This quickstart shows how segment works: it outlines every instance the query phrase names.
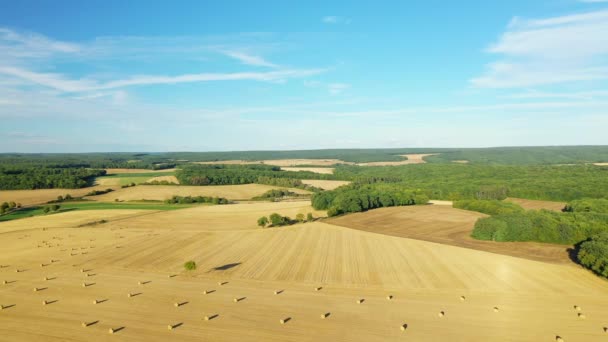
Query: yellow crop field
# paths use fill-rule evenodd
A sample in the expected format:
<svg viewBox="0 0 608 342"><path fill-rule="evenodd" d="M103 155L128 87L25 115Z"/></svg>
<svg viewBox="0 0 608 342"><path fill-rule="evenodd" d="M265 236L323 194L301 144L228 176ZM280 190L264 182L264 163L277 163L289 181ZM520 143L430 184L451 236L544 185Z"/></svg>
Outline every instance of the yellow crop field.
<svg viewBox="0 0 608 342"><path fill-rule="evenodd" d="M280 228L233 230L207 229L206 223L185 231L161 224L137 223L130 218L97 227L28 229L0 234L0 242L4 246L0 271L0 297L1 311L0 340L89 341L119 340L124 341L218 341L381 341L405 339L419 341L455 340L466 341L553 341L558 334L565 340L603 341L608 300L608 283L577 267L549 264L463 248L355 230L323 223L309 223ZM198 263L196 271L185 271L181 265L187 259ZM233 212L248 211L248 204L234 206ZM174 215L177 211L147 215Z"/></svg>
<svg viewBox="0 0 608 342"><path fill-rule="evenodd" d="M537 210L544 209L556 211L561 211L567 204L563 202L547 201L534 200L515 198L508 198L504 201L515 203L528 210Z"/></svg>
<svg viewBox="0 0 608 342"><path fill-rule="evenodd" d="M450 205L432 205L384 208L329 219L327 222L338 225L360 230L402 237L412 238L496 253L553 263L571 264L568 251L569 246L530 242L498 242L478 240L471 238L470 234L477 219L486 215L476 212L452 208Z"/></svg>
<svg viewBox="0 0 608 342"><path fill-rule="evenodd" d="M333 190L341 186L350 184L351 182L350 181L328 180L302 180L302 183L305 184L320 188L326 190Z"/></svg>
<svg viewBox="0 0 608 342"><path fill-rule="evenodd" d="M168 172L172 172L178 170L174 168L172 169L153 170L147 169L137 169L115 168L107 168L109 169L105 169L107 175L118 174L126 174L133 173L135 174L148 173Z"/></svg>
<svg viewBox="0 0 608 342"><path fill-rule="evenodd" d="M334 168L322 167L281 167L281 170L286 171L305 171L322 174L333 174L334 170Z"/></svg>
<svg viewBox="0 0 608 342"><path fill-rule="evenodd" d="M243 200L250 199L272 189L278 189L281 187L257 184L246 184L242 185L229 185L207 186L183 186L143 185L119 189L113 192L107 194L91 197L91 199L98 201L115 201L116 198L122 201L153 200L163 200L171 198L173 195L186 196L203 196L222 197L235 200ZM310 192L299 189L291 189L289 190L301 194L309 194Z"/></svg>
<svg viewBox="0 0 608 342"><path fill-rule="evenodd" d="M92 187L77 189L49 189L27 190L4 190L0 191L0 202L11 201L25 205L42 204L52 200L56 200L58 196L64 196L69 193L73 197L83 196L88 193L94 190L104 190L108 188L116 188L116 186L106 184Z"/></svg>

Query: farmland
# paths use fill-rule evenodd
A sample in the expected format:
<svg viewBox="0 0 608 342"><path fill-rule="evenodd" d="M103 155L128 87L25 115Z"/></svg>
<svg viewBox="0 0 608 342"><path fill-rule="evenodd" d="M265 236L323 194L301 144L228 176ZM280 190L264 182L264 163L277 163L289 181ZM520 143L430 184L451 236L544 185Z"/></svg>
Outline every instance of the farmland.
<svg viewBox="0 0 608 342"><path fill-rule="evenodd" d="M587 174L589 194L601 175L597 166L578 166L561 171L563 167L494 166L429 162L439 154L411 157L385 161L383 166L355 165L379 161L353 161L330 168L309 166L312 158L295 158L278 162L276 158L266 158L287 171L258 163L211 164L212 168L189 174L191 181L203 176L216 183L246 182L233 185L141 185L121 187L132 183L173 180L182 168L195 167L190 161L174 170L120 169L95 179L97 185L76 189L9 190L0 192L5 201L22 200L24 207L0 216L0 244L4 245L0 266L0 340L89 341L119 340L124 341L259 341L376 341L399 340L431 341L444 340L477 341L554 341L558 335L565 340L602 341L605 337L608 282L571 261L571 246L532 242L503 242L476 240L470 236L476 221L489 215L452 207L452 197L501 196L506 194L487 187L489 178L500 184L513 175L531 181L536 174ZM535 195L504 199L528 209L551 209L560 213L566 202L534 200ZM227 197L231 204L195 203L164 203L174 196ZM69 193L73 198L110 187L114 191L61 202L58 212L43 213L43 205ZM274 214L291 218L287 226L259 226L258 219ZM271 190L286 190L306 197L284 196L252 200ZM315 210L314 199L326 196L331 209ZM336 171L306 178L313 169ZM575 208L600 207L593 202L585 202ZM184 270L185 261L194 261L196 269ZM550 189L544 179L533 184ZM344 209L328 217L329 210L338 207ZM316 158L329 164L335 158ZM251 179L237 179L241 171ZM258 184L260 180L281 185Z"/></svg>

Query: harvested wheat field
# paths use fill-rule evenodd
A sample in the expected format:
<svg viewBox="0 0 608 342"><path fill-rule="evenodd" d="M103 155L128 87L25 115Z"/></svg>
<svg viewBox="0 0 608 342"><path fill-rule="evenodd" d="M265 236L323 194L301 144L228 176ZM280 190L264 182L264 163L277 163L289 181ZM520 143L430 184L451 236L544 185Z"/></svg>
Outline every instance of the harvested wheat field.
<svg viewBox="0 0 608 342"><path fill-rule="evenodd" d="M602 162L598 163L593 163L594 165L599 166L608 166L608 162Z"/></svg>
<svg viewBox="0 0 608 342"><path fill-rule="evenodd" d="M515 203L519 205L523 208L527 210L536 210L545 209L555 211L561 211L567 204L562 202L548 201L534 200L515 198L508 198L504 201Z"/></svg>
<svg viewBox="0 0 608 342"><path fill-rule="evenodd" d="M274 189L278 189L281 187L267 185L255 184L245 184L243 185L196 186L146 185L139 185L134 187L122 188L110 193L96 196L89 198L98 201L115 201L115 199L122 201L155 200L163 200L168 199L175 195L182 196L201 196L222 197L234 200L247 200L260 195L267 191ZM299 189L290 189L290 191L300 194L309 194L310 192Z"/></svg>
<svg viewBox="0 0 608 342"><path fill-rule="evenodd" d="M207 162L193 162L199 164L243 164L243 165L250 164L263 164L284 167L293 167L301 165L329 166L331 166L338 164L355 164L353 163L345 162L338 159L275 159L273 160L263 160L255 161L235 160L215 161Z"/></svg>
<svg viewBox="0 0 608 342"><path fill-rule="evenodd" d="M467 164L471 161L467 160L452 160L453 163L463 164Z"/></svg>
<svg viewBox="0 0 608 342"><path fill-rule="evenodd" d="M69 193L73 197L78 197L83 196L94 190L104 190L108 188L114 188L116 187L105 185L100 185L98 186L76 189L49 189L27 190L7 190L0 191L0 202L9 201L13 201L17 203L21 203L23 206L46 203L52 200L56 200L58 196L64 196Z"/></svg>
<svg viewBox="0 0 608 342"><path fill-rule="evenodd" d="M400 156L408 158L402 161L386 162L376 162L362 163L358 163L355 165L364 166L393 166L413 164L419 164L426 163L423 157L431 156L437 154L406 154Z"/></svg>
<svg viewBox="0 0 608 342"><path fill-rule="evenodd" d="M322 167L281 167L281 170L286 171L305 171L322 174L333 174L333 173L335 169L334 168Z"/></svg>
<svg viewBox="0 0 608 342"><path fill-rule="evenodd" d="M351 182L350 181L328 180L302 180L303 185L304 184L309 185L320 188L326 190L333 190L341 186L350 184Z"/></svg>
<svg viewBox="0 0 608 342"><path fill-rule="evenodd" d="M151 178L146 181L147 182L156 182L154 181L161 182L168 182L174 184L180 184L178 178L177 180L176 176L171 175L169 176L160 176Z"/></svg>
<svg viewBox="0 0 608 342"><path fill-rule="evenodd" d="M124 227L108 224L97 227L37 229L0 234L0 243L4 246L1 263L0 276L7 283L0 285L1 318L0 340L89 341L119 340L124 341L261 341L376 341L399 340L430 341L446 340L469 341L554 341L559 334L565 341L604 341L608 283L578 268L550 264L434 243L359 231L323 223L306 223L283 228L252 229L244 231L205 231L205 226L177 233L168 228L133 224ZM186 273L182 266L184 260L196 260L198 270ZM244 204L234 212L246 209Z"/></svg>
<svg viewBox="0 0 608 342"><path fill-rule="evenodd" d="M316 211L310 205L310 201L299 201L271 202L259 202L209 206L200 206L172 211L171 213L159 212L153 214L140 216L108 224L120 228L147 228L153 230L159 230L168 229L172 231L187 231L206 232L234 230L259 230L256 219L276 213L293 218L300 213L304 214L311 213L317 218L326 216L325 211Z"/></svg>
<svg viewBox="0 0 608 342"><path fill-rule="evenodd" d="M477 219L486 215L476 212L458 209L445 205L427 205L423 206L393 207L376 209L367 212L359 213L328 219L328 223L365 231L395 236L405 237L480 250L495 253L554 263L571 264L568 251L569 246L530 242L499 242L476 240L469 236Z"/></svg>
<svg viewBox="0 0 608 342"><path fill-rule="evenodd" d="M132 173L135 174L148 173L169 172L173 172L178 170L174 168L170 169L155 170L145 169L137 169L115 168L107 168L109 169L105 169L107 175L120 174L128 174Z"/></svg>

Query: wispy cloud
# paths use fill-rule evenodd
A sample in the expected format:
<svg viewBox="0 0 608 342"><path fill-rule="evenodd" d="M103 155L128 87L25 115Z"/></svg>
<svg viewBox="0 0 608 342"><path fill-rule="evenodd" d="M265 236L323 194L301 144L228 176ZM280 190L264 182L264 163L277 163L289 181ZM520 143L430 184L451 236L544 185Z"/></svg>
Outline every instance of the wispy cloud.
<svg viewBox="0 0 608 342"><path fill-rule="evenodd" d="M75 80L69 79L60 74L52 73L39 73L15 67L0 67L0 73L3 74L17 77L39 85L44 86L65 92L84 92L147 85L172 84L217 81L233 81L240 80L263 81L282 81L291 78L300 78L315 75L324 72L326 69L287 69L265 72L214 73L208 73L186 74L174 76L143 75L133 76L128 78L111 81L104 83L89 79L79 79Z"/></svg>
<svg viewBox="0 0 608 342"><path fill-rule="evenodd" d="M232 58L237 60L246 65L257 66L267 67L274 68L278 68L279 66L266 60L262 57L245 53L236 51L228 51L224 50L222 53Z"/></svg>
<svg viewBox="0 0 608 342"><path fill-rule="evenodd" d="M328 85L328 90L330 94L335 95L342 93L342 92L350 87L350 85L349 84L341 83L332 83Z"/></svg>
<svg viewBox="0 0 608 342"><path fill-rule="evenodd" d="M471 84L477 87L496 88L522 87L591 80L608 79L608 11L593 12L542 19L530 19L514 18L509 25L507 30L496 43L489 46L486 50L489 53L502 55L502 59L487 65L484 74L470 80Z"/></svg>
<svg viewBox="0 0 608 342"><path fill-rule="evenodd" d="M608 3L608 0L579 0L579 2L586 3Z"/></svg>
<svg viewBox="0 0 608 342"><path fill-rule="evenodd" d="M108 95L99 91L137 86L158 85L219 81L253 81L281 83L293 78L307 77L326 72L326 68L287 68L273 63L250 51L251 47L244 49L235 48L228 44L223 44L224 48L218 49L217 38L208 38L214 43L200 44L197 39L190 37L104 37L96 39L91 42L78 44L59 41L34 33L22 33L0 27L0 75L4 76L0 81L0 85L27 86L34 85L50 88L60 92L71 93L86 93L78 97L99 97ZM213 54L218 52L245 65L272 68L272 71L243 71L201 72L183 73L175 75L141 74L133 75L124 70L120 73L110 74L100 78L93 66L102 59L112 61L123 53L124 48L137 56L148 56L148 62L153 61L159 53L178 61L182 58L189 60L195 56L200 59L204 53ZM82 63L91 69L77 76L63 72L56 68L55 59L59 54L63 61Z"/></svg>
<svg viewBox="0 0 608 342"><path fill-rule="evenodd" d="M326 16L322 18L322 22L326 24L348 24L352 21L348 18L347 18L339 16Z"/></svg>

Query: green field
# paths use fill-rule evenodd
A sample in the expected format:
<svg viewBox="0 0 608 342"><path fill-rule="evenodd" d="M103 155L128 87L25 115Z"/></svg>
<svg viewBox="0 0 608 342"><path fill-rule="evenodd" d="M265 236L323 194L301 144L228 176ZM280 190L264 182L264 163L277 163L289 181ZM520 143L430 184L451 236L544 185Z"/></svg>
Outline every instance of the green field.
<svg viewBox="0 0 608 342"><path fill-rule="evenodd" d="M209 205L207 204L166 204L162 202L126 202L114 203L94 202L68 202L60 203L61 207L57 213L79 210L102 210L125 209L148 210L166 211L167 210L176 210L191 207L197 205ZM5 215L0 216L0 222L42 215L49 215L56 214L51 212L45 214L43 210L44 206L23 208Z"/></svg>

